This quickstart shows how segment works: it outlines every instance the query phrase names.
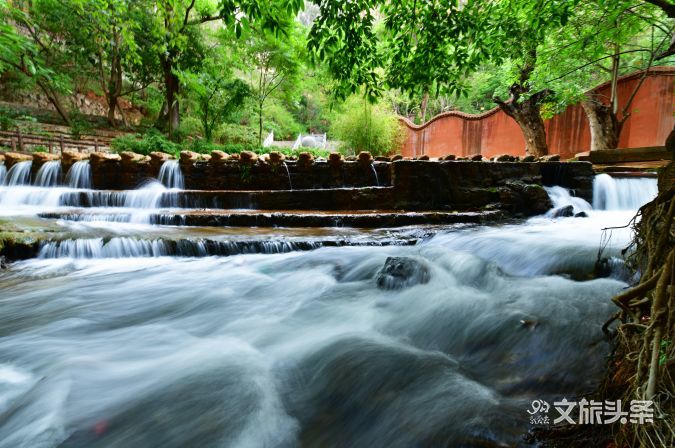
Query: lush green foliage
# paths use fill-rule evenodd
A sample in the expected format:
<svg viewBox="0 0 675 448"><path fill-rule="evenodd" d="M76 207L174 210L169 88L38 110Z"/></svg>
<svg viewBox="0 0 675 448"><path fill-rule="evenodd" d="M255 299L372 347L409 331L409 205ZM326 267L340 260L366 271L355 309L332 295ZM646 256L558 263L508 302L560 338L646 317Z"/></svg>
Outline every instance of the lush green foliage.
<svg viewBox="0 0 675 448"><path fill-rule="evenodd" d="M116 146L147 153L155 147L173 152L192 145L202 153L215 146L257 148L270 131L277 139L294 140L300 133L329 132L329 138L342 140L348 151L369 150L378 153L395 151L401 143L394 112L420 122L448 109L479 113L496 106L519 105L536 98L535 115L547 117L574 103L588 99L586 92L596 85L640 68L673 63L673 23L659 6L637 0L484 0L389 1L385 0L317 1L311 4L295 0L0 0L0 92L39 90L46 96L76 137L88 131L88 122L65 103L75 93L101 95L107 108L107 121L113 126L128 125L124 105L130 101L143 116L140 129L155 127L159 132L117 141ZM0 128L16 127L15 116L0 113Z"/></svg>
<svg viewBox="0 0 675 448"><path fill-rule="evenodd" d="M177 143L170 140L156 130L152 130L142 135L127 135L118 137L112 140L111 146L113 150L118 153L129 151L144 155L148 155L152 152L163 152L178 157L181 151L190 151L202 154L209 154L213 151L218 150L230 154L236 154L245 151L249 151L259 154L266 154L273 150L284 154L288 156L297 156L300 151L295 151L290 148L264 148L255 144L239 143L229 143L221 144L215 143L202 139L187 140L182 143ZM329 152L326 150L308 148L301 151L310 153L317 157L327 157Z"/></svg>
<svg viewBox="0 0 675 448"><path fill-rule="evenodd" d="M111 147L115 152L131 151L139 154L148 155L152 152L156 151L171 154L178 154L181 150L181 146L171 141L157 131L152 131L140 136L127 135L118 137L112 140Z"/></svg>
<svg viewBox="0 0 675 448"><path fill-rule="evenodd" d="M331 129L331 135L342 142L342 151L353 154L362 151L368 151L375 155L384 155L394 153L399 149L402 142L402 129L396 116L380 104L374 105L359 95L351 96L335 117Z"/></svg>

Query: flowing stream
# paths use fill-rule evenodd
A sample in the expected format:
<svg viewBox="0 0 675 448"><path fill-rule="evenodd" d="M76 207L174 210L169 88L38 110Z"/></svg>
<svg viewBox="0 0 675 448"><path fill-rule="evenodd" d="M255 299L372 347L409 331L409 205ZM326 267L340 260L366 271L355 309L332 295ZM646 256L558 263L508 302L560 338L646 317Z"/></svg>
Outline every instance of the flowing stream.
<svg viewBox="0 0 675 448"><path fill-rule="evenodd" d="M327 447L518 446L529 427L528 410L533 399L571 399L593 389L604 369L608 348L599 328L615 309L610 300L629 281L618 268L605 278L590 279L600 244L607 244L603 256L618 257L631 238L630 229L601 230L628 223L639 206L656 195L655 179L616 179L597 176L593 205L556 186L548 190L556 208L572 205L588 217L555 218L544 216L513 224L440 230L416 246L356 247L321 247L307 251L260 249L225 257L194 249L194 256L175 257L157 237L133 238L124 235L125 223L101 222L98 228L121 233L116 237L76 236L89 223L57 222L74 233L72 241L42 246L39 258L13 263L0 276L0 447ZM18 163L0 191L0 212L11 219L48 209L69 209L68 200L97 194L69 173L69 187L29 187ZM156 181L145 188L108 197L117 206L103 208L140 217L157 206L166 186ZM377 278L388 257L409 257L426 275L400 289L380 289ZM171 234L179 229L138 223L144 231Z"/></svg>

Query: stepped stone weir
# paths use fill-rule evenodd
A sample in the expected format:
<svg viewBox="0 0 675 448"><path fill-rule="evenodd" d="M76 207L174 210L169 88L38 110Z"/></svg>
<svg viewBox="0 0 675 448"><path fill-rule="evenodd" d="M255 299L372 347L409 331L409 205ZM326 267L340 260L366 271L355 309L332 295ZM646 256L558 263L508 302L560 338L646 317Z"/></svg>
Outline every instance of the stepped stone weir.
<svg viewBox="0 0 675 448"><path fill-rule="evenodd" d="M20 154L4 156L11 166L5 178L8 189L0 190L0 203L9 206L36 206L56 208L40 211L40 217L85 222L108 222L201 227L243 226L266 227L358 227L369 228L417 225L491 222L502 218L543 214L551 208L550 196L542 187L554 185L572 190L580 200L592 201L593 169L588 162L488 162L373 159L369 153L361 152L355 161L346 161L338 154L332 154L327 161L315 160L309 153L301 153L297 160L288 160L277 152L261 158L251 152L233 156L217 152L210 157L190 152L182 152L179 161L166 154L156 152L147 157L126 151L120 154L94 153L87 157L76 153L64 153L60 161L50 154L35 154L30 161ZM22 190L11 190L16 185L33 186Z"/></svg>

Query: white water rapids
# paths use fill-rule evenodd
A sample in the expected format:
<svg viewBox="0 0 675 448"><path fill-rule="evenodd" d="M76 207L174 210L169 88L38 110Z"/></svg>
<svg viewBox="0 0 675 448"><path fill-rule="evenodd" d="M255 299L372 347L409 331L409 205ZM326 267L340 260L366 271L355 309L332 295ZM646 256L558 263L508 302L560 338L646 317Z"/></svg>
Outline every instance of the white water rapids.
<svg viewBox="0 0 675 448"><path fill-rule="evenodd" d="M639 206L655 195L655 179L609 179L598 176L593 207L556 188L548 190L557 208L567 205L588 213L586 218L535 217L523 223L443 231L418 246L322 248L306 252L182 258L168 257L156 239L94 238L43 248L42 258L14 263L0 277L0 447L307 447L518 446L527 427L531 400L571 398L592 390L604 368L604 357L609 350L599 328L614 310L610 298L627 285L615 278L587 280L603 238L602 227L626 225ZM14 184L0 188L0 212L7 218L49 208L69 208L61 203L69 187L41 188ZM429 282L398 290L379 290L375 278L388 257L410 257L429 269ZM151 193L121 192L117 209L141 214L158 205L151 197L165 187L153 184ZM617 256L630 239L630 229L613 229L605 256ZM58 192L33 195L25 190ZM121 224L106 222L111 229Z"/></svg>

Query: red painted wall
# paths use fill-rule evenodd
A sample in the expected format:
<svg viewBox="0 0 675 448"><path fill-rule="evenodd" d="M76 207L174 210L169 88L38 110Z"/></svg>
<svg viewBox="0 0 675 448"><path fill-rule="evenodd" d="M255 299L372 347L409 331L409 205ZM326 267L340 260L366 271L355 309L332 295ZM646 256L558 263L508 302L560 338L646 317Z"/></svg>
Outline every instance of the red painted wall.
<svg viewBox="0 0 675 448"><path fill-rule="evenodd" d="M495 108L480 115L473 115L455 111L439 114L423 125L415 125L403 117L400 121L408 134L401 151L404 157L415 157L424 154L434 158L450 154L465 156L479 153L487 157L503 154L524 155L525 142L519 127L516 122L499 109ZM675 74L675 67L654 67L650 72L633 100L630 111L631 115L624 125L618 146L625 148L663 145L667 136L675 124L675 116L673 112L673 81ZM545 122L550 154L560 154L562 158L571 158L577 153L590 150L590 131L584 111L579 104L569 107L562 113ZM627 100L639 79L641 72L621 77L618 87L620 109ZM610 87L607 82L593 90L609 98Z"/></svg>

